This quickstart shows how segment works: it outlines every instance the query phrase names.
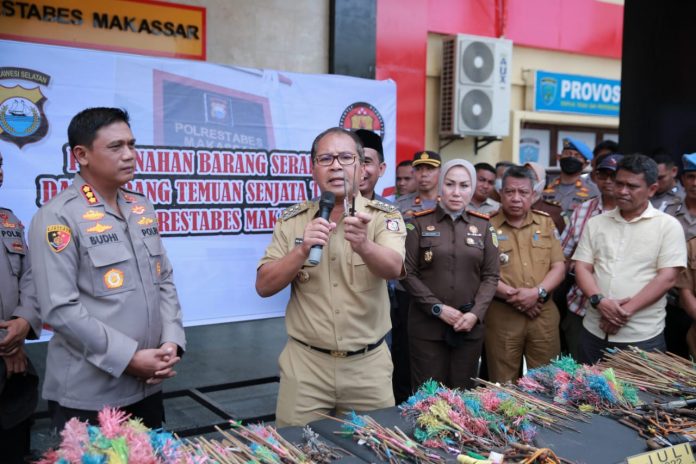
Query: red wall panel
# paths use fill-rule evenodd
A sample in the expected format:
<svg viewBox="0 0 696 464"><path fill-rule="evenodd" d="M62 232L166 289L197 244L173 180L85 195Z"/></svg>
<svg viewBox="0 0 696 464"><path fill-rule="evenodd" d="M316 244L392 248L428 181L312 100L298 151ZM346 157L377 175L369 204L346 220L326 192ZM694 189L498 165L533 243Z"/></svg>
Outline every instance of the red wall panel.
<svg viewBox="0 0 696 464"><path fill-rule="evenodd" d="M407 159L416 151L423 148L425 135L425 91L427 38L428 32L447 34L463 33L495 37L503 35L518 45L587 55L621 58L623 18L623 7L596 0L377 0L376 79L392 78L397 84L397 161Z"/></svg>

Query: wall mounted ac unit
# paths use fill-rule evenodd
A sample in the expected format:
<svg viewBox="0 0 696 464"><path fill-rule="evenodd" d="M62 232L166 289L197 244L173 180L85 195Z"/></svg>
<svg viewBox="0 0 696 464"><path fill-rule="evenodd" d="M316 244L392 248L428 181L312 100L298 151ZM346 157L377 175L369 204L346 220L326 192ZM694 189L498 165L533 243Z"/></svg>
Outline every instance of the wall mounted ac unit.
<svg viewBox="0 0 696 464"><path fill-rule="evenodd" d="M509 132L510 90L512 44L510 40L460 34L460 35L446 37L443 42L443 58L441 82L440 136L507 136Z"/></svg>

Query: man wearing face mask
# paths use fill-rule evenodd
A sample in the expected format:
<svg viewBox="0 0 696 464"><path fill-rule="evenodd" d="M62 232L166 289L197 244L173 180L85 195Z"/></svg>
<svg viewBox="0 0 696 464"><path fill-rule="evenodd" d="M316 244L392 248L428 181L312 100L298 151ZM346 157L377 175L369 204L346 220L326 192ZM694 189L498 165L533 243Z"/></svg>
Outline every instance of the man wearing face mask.
<svg viewBox="0 0 696 464"><path fill-rule="evenodd" d="M583 169L593 160L593 154L589 147L581 141L572 137L566 137L564 141L562 153L556 157L560 162L561 175L551 183L543 192L543 199L548 200L554 200L559 202L565 216L569 217L574 209L583 202L599 195L599 192L595 186L581 177Z"/></svg>

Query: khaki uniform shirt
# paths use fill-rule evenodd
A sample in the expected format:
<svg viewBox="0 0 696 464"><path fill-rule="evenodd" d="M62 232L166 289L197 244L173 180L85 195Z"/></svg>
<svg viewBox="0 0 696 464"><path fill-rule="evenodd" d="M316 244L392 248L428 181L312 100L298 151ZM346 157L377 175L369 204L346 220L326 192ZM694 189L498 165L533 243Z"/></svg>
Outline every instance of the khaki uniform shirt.
<svg viewBox="0 0 696 464"><path fill-rule="evenodd" d="M586 179L581 177L576 181L574 185L569 185L561 184L559 176L546 187L542 193L542 199L557 202L563 210L563 214L567 217L571 215L573 210L580 204L599 195L599 192L595 184L589 181L589 177Z"/></svg>
<svg viewBox="0 0 696 464"><path fill-rule="evenodd" d="M677 183L673 188L659 194L657 192L650 200L651 204L658 210L666 212L666 208L675 203L679 204L679 203L683 201L685 197L685 193L684 189L680 183Z"/></svg>
<svg viewBox="0 0 696 464"><path fill-rule="evenodd" d="M465 212L455 220L438 205L436 209L416 215L407 227L409 231L406 241L406 277L401 281L411 297L411 309L409 313L409 334L422 339L431 340L442 340L449 325L432 315L432 305L445 304L456 308L474 302L471 312L482 322L496 291L498 280L498 252L495 231L486 218Z"/></svg>
<svg viewBox="0 0 696 464"><path fill-rule="evenodd" d="M538 285L548 273L553 263L565 261L553 221L547 214L533 210L529 212L520 228L512 227L507 222L502 208L499 213L490 219L491 225L495 228L499 244L500 280L513 288L532 288ZM549 309L556 310L552 298L542 305L544 310ZM510 307L507 303L496 298L491 305Z"/></svg>
<svg viewBox="0 0 696 464"><path fill-rule="evenodd" d="M398 197L395 203L396 206L406 220L412 217L413 213L431 209L435 207L438 200L428 200L424 199L416 192L412 192L412 193Z"/></svg>
<svg viewBox="0 0 696 464"><path fill-rule="evenodd" d="M372 273L359 255L353 251L349 242L344 239L344 223L342 219L330 236L328 244L324 247L320 263L313 267L307 260L291 284L291 293L286 312L286 324L288 335L306 344L325 349L341 351L356 351L379 340L390 330L390 307L386 281ZM275 225L272 241L259 263L259 268L266 263L278 260L302 243L305 227L318 215L319 203L311 201L288 208ZM368 239L398 252L403 260L406 231L402 217L396 208L375 200L369 201L359 195L356 199L356 209L373 215L367 230Z"/></svg>
<svg viewBox="0 0 696 464"><path fill-rule="evenodd" d="M595 278L601 293L606 297L614 299L631 298L656 277L658 269L674 267L684 268L687 263L685 240L683 230L676 219L657 210L649 202L646 210L637 218L629 222L623 219L618 208L593 217L588 221L572 259L593 265ZM666 297L662 296L659 300L635 313L617 334L608 336L610 342L627 343L648 340L660 334L664 330ZM606 335L599 327L601 316L598 310L586 304L586 314L583 320L584 327L595 336L603 339Z"/></svg>
<svg viewBox="0 0 696 464"><path fill-rule="evenodd" d="M477 206L472 202L469 203L468 208L470 210L476 211L488 215L490 215L498 211L500 207L500 203L490 198L486 198L481 204Z"/></svg>
<svg viewBox="0 0 696 464"><path fill-rule="evenodd" d="M664 212L674 217L679 221L683 228L685 235L687 241L696 236L696 219L689 212L685 204L683 199L682 199L667 206Z"/></svg>
<svg viewBox="0 0 696 464"><path fill-rule="evenodd" d="M689 289L696 293L696 240L692 239L687 240L687 268L680 272L676 287L684 289Z"/></svg>
<svg viewBox="0 0 696 464"><path fill-rule="evenodd" d="M0 238L3 242L0 246L0 320L8 320L19 317L25 319L31 327L28 338L38 338L41 332L42 325L36 297L28 251L25 236L25 227L9 209L0 208Z"/></svg>
<svg viewBox="0 0 696 464"><path fill-rule="evenodd" d="M34 217L30 231L30 244L32 248L32 264L42 316L55 332L48 348L43 396L66 407L90 410L100 410L104 405L121 406L132 404L160 390L162 385L149 385L139 379L123 373L137 349L158 348L165 342L172 342L185 349L185 339L179 302L173 279L173 272L158 231L156 214L151 203L141 195L119 190L118 202L123 218L101 201L95 191L77 174L73 184L40 209Z"/></svg>

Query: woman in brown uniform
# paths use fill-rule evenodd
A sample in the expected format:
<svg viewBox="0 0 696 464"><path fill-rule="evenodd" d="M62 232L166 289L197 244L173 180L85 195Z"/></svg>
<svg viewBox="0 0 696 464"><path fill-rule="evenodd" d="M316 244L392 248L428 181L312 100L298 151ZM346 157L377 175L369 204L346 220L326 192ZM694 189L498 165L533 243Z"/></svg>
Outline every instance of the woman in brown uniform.
<svg viewBox="0 0 696 464"><path fill-rule="evenodd" d="M450 387L469 388L473 386L472 377L476 377L484 336L483 320L487 309L494 296L499 276L497 238L485 215L465 210L475 190L476 174L473 165L466 160L454 159L442 166L439 184L440 200L435 208L417 213L407 226L406 253L407 277L402 281L411 298L408 323L412 386L416 388L430 377Z"/></svg>

